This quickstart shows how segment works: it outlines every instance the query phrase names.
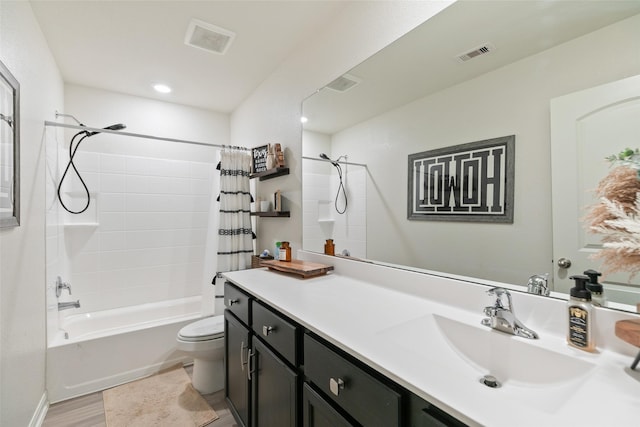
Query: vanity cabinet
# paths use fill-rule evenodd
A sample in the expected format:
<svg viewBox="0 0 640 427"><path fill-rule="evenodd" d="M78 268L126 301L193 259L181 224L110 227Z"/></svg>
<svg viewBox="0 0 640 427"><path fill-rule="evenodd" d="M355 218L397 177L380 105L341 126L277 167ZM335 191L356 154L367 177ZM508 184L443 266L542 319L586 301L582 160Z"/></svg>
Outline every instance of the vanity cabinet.
<svg viewBox="0 0 640 427"><path fill-rule="evenodd" d="M300 374L297 366L298 356L298 326L254 299L248 294L226 281L225 286L225 383L225 397L231 411L239 425L243 427L294 427L299 425L299 394Z"/></svg>
<svg viewBox="0 0 640 427"><path fill-rule="evenodd" d="M342 350L304 328L264 302L228 282L225 285L225 349L226 399L238 424L244 427L360 427L463 427L462 423L438 408L415 395Z"/></svg>

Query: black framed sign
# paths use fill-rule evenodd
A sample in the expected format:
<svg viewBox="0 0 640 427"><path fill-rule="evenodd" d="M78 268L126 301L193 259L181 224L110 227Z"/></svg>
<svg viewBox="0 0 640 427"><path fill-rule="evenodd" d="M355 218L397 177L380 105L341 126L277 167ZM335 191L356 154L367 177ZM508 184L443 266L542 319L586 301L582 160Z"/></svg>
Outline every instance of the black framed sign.
<svg viewBox="0 0 640 427"><path fill-rule="evenodd" d="M513 223L515 140L515 135L506 136L412 154L408 156L408 219L413 220Z"/></svg>
<svg viewBox="0 0 640 427"><path fill-rule="evenodd" d="M257 173L266 171L267 167L266 163L268 151L268 145L252 148L252 165L253 173Z"/></svg>
<svg viewBox="0 0 640 427"><path fill-rule="evenodd" d="M20 172L19 151L20 134L19 130L20 120L20 92L19 83L2 62L0 62L0 227L9 227L19 225L20 215L20 189L19 182Z"/></svg>

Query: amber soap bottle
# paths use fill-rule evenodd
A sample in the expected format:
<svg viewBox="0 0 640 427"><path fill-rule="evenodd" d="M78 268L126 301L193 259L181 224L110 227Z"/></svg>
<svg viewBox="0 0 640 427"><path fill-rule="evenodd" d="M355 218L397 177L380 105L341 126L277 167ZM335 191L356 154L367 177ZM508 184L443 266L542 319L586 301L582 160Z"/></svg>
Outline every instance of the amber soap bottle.
<svg viewBox="0 0 640 427"><path fill-rule="evenodd" d="M329 255L335 255L335 245L333 241L333 239L327 239L325 244L324 247L324 254Z"/></svg>
<svg viewBox="0 0 640 427"><path fill-rule="evenodd" d="M283 241L281 244L279 251L279 261L290 262L291 262L291 253L292 251L289 242Z"/></svg>

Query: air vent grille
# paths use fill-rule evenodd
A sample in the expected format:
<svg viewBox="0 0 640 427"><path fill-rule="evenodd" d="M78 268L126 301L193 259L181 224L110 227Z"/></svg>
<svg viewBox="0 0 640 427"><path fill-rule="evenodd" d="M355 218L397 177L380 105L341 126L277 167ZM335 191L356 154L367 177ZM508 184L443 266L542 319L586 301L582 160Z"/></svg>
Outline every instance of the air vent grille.
<svg viewBox="0 0 640 427"><path fill-rule="evenodd" d="M350 89L362 82L362 79L349 74L344 74L333 81L326 86L326 87L335 91L341 92L345 92Z"/></svg>
<svg viewBox="0 0 640 427"><path fill-rule="evenodd" d="M491 43L486 43L465 53L461 54L457 56L457 60L461 62L465 62L469 60L477 57L491 52L495 50L495 48Z"/></svg>
<svg viewBox="0 0 640 427"><path fill-rule="evenodd" d="M225 54L235 37L235 33L217 26L196 19L192 19L189 24L185 38L184 44L213 53L220 54Z"/></svg>

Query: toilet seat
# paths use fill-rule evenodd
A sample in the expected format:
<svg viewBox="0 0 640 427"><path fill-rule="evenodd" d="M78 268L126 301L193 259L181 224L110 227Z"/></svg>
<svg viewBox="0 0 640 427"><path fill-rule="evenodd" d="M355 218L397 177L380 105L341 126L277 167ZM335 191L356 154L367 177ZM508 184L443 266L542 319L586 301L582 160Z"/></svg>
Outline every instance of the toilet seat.
<svg viewBox="0 0 640 427"><path fill-rule="evenodd" d="M224 316L220 315L218 316L214 316L199 320L184 327L178 332L178 339L189 342L207 341L223 337L224 335Z"/></svg>

